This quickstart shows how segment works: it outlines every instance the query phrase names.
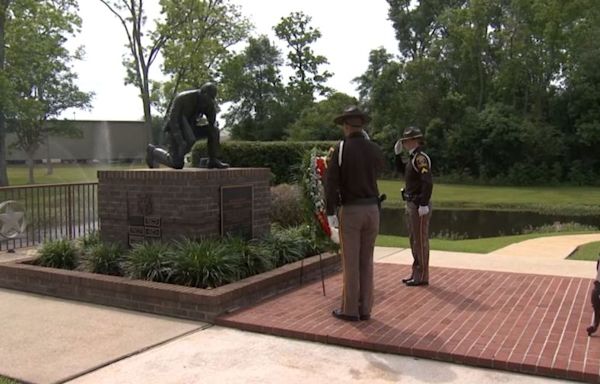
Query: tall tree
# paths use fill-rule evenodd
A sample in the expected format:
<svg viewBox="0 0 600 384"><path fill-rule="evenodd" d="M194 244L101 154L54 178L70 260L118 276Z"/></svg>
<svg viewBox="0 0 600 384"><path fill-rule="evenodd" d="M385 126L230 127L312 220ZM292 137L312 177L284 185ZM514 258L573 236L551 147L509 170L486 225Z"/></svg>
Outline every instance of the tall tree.
<svg viewBox="0 0 600 384"><path fill-rule="evenodd" d="M156 84L153 98L156 109L164 113L168 110L175 95L182 90L200 87L205 81L216 81L219 76L218 72L221 65L230 54L230 48L247 37L251 24L240 12L239 7L226 0L210 0L206 1L190 0L182 1L163 1L163 9L166 19L164 25L168 26L176 24L178 20L187 19L186 27L174 30L163 48L162 53L164 59L163 72L171 79L162 84Z"/></svg>
<svg viewBox="0 0 600 384"><path fill-rule="evenodd" d="M248 44L244 51L228 60L222 67L223 79L223 97L234 103L225 117L227 126L231 131L232 137L247 140L278 140L283 138L285 134L285 128L289 123L286 109L283 103L284 97L284 89L281 81L280 68L282 64L281 54L268 38L264 35L256 38L250 38Z"/></svg>
<svg viewBox="0 0 600 384"><path fill-rule="evenodd" d="M310 25L311 17L301 12L292 12L289 16L283 17L280 21L274 28L277 37L286 42L289 51L287 56L289 66L294 70L294 74L290 77L288 86L290 95L295 96L295 103L301 107L299 111L304 107L310 105L314 100L315 95L328 95L332 90L324 84L333 74L319 68L329 63L325 56L315 54L313 50L312 46L321 36L321 32Z"/></svg>
<svg viewBox="0 0 600 384"><path fill-rule="evenodd" d="M5 118L6 102L6 95L5 93L9 86L4 70L5 66L5 28L7 17L8 8L11 0L0 0L0 186L7 186L8 184L6 146L6 122Z"/></svg>
<svg viewBox="0 0 600 384"><path fill-rule="evenodd" d="M59 0L47 1L23 0L13 3L10 9L11 17L6 24L6 40L10 48L6 56L6 75L11 85L10 92L9 129L15 133L17 139L13 146L24 151L27 155L29 167L29 182L33 184L33 156L39 146L45 142L51 134L76 134L72 127L49 124L48 120L58 116L65 110L71 108L89 108L91 94L80 91L75 83L77 77L71 67L72 60L81 59L81 49L72 54L64 47L68 36L74 36L79 30L81 21L77 14L77 0Z"/></svg>
<svg viewBox="0 0 600 384"><path fill-rule="evenodd" d="M156 22L153 30L147 27L147 10L144 6L144 0L99 0L113 14L118 18L127 36L127 46L129 50L129 56L125 58L123 63L127 69L126 83L138 86L143 107L143 111L147 134L146 138L148 143L152 141L151 89L150 70L163 46L167 43L174 30L185 24L190 12L186 12L180 20L170 20L173 24L163 24Z"/></svg>
<svg viewBox="0 0 600 384"><path fill-rule="evenodd" d="M334 93L327 98L315 103L310 107L303 110L299 118L288 128L288 135L290 140L310 141L315 140L337 140L343 138L343 134L339 127L332 121L346 106L358 103L355 98L343 93Z"/></svg>

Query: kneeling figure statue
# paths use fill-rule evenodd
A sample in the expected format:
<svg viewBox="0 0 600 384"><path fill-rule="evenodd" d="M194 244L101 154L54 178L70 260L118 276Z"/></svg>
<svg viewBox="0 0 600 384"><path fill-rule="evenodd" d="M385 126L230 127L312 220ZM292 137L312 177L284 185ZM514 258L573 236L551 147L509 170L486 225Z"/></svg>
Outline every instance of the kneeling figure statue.
<svg viewBox="0 0 600 384"><path fill-rule="evenodd" d="M181 92L175 97L164 128L167 145L167 149L151 144L147 146L146 162L149 168L157 168L157 163L176 169L182 169L184 165L184 157L191 150L194 143L200 139L207 138L208 158L206 168L227 169L229 165L217 159L220 135L216 122L217 109L216 105L217 87L212 83L205 83L200 89ZM197 126L197 119L203 114L209 124Z"/></svg>

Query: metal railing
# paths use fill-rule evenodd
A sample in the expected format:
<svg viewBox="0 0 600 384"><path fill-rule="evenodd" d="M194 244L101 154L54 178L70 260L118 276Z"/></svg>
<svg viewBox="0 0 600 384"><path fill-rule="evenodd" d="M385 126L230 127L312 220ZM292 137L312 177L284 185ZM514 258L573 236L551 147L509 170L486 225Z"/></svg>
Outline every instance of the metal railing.
<svg viewBox="0 0 600 384"><path fill-rule="evenodd" d="M25 230L19 235L13 238L7 239L0 235L0 251L8 250L38 245L46 241L60 239L76 239L98 229L97 188L97 182L89 183L61 184L6 187L0 187L0 204L7 201L15 201L23 208L26 225Z"/></svg>

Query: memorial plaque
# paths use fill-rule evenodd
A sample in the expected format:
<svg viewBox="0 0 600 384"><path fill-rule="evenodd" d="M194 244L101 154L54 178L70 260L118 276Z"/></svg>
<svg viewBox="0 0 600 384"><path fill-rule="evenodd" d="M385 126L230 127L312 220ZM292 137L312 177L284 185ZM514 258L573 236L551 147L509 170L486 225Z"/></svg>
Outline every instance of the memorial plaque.
<svg viewBox="0 0 600 384"><path fill-rule="evenodd" d="M246 186L225 186L221 187L221 236L228 235L239 236L248 239L253 238L253 188L250 184Z"/></svg>

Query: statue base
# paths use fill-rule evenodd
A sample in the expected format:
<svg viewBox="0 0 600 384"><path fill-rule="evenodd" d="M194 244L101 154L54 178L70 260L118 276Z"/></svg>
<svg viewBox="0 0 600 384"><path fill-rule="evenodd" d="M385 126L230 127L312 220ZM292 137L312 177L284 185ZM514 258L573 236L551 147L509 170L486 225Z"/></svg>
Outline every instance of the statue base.
<svg viewBox="0 0 600 384"><path fill-rule="evenodd" d="M119 243L130 246L141 242L154 240L169 241L176 240L186 237L196 239L229 235L251 238L259 237L268 234L270 230L269 212L271 199L269 185L271 173L268 168L190 169L177 170L161 168L117 171L98 171L98 201L100 237L102 241Z"/></svg>

